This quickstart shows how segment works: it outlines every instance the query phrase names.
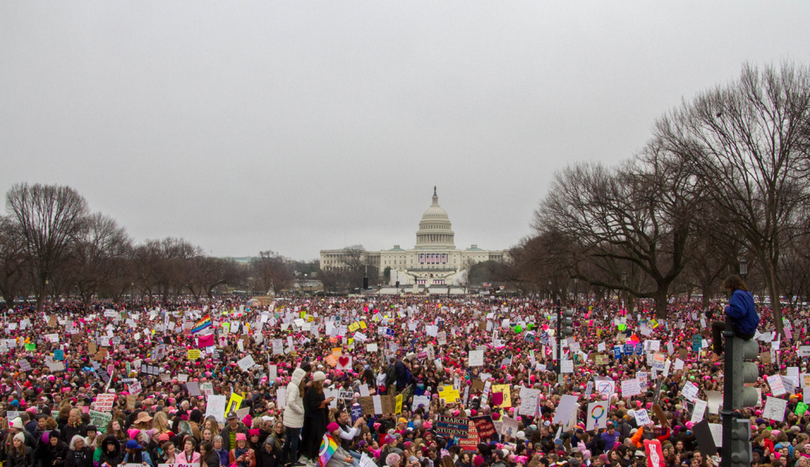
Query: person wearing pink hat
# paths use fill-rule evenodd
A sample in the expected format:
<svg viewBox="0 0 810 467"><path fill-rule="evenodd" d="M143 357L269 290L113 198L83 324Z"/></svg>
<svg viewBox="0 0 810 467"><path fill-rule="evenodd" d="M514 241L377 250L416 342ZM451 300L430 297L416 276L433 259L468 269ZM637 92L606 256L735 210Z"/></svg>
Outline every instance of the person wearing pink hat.
<svg viewBox="0 0 810 467"><path fill-rule="evenodd" d="M237 467L255 467L256 464L254 451L248 446L246 433L237 433L235 437L235 447L230 450L229 457L230 465Z"/></svg>

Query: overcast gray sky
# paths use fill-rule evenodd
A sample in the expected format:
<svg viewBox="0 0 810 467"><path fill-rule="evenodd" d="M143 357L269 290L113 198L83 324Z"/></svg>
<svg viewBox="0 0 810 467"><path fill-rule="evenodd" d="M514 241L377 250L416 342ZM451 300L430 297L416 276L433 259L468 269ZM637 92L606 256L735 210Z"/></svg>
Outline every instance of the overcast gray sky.
<svg viewBox="0 0 810 467"><path fill-rule="evenodd" d="M810 1L601 1L587 2L367 1L254 1L4 1L0 2L0 193L19 182L71 185L84 195L92 208L116 219L138 241L169 236L183 237L217 256L247 256L269 248L296 259L316 259L319 250L361 243L368 248L413 247L418 223L435 186L456 230L456 247L508 248L530 232L531 215L555 170L578 161L618 162L644 145L655 118L703 89L737 78L743 61L763 65L788 59L808 64Z"/></svg>

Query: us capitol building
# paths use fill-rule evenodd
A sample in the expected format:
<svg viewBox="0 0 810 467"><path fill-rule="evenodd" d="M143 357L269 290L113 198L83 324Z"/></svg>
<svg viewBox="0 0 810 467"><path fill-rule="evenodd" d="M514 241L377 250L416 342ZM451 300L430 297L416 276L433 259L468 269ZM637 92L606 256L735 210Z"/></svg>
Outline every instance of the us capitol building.
<svg viewBox="0 0 810 467"><path fill-rule="evenodd" d="M432 203L422 216L416 236L416 244L414 249L406 250L395 244L393 249L376 252L364 252L367 264L376 266L382 278L385 268L390 268L390 284L425 286L435 285L440 286L462 284L466 281L466 270L469 265L490 260L503 262L504 254L503 250L493 251L479 249L475 244L465 250L455 248L454 235L447 212L439 204L435 186ZM346 249L320 250L320 265L324 270L346 268L344 261L348 254Z"/></svg>

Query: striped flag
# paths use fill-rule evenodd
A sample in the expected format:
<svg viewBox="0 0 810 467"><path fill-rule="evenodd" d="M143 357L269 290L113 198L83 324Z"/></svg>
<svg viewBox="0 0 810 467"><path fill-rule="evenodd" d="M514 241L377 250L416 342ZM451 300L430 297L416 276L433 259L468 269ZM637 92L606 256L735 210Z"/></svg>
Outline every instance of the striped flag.
<svg viewBox="0 0 810 467"><path fill-rule="evenodd" d="M195 326L191 330L191 334L197 333L203 330L212 326L212 322L209 314L208 314L197 322Z"/></svg>

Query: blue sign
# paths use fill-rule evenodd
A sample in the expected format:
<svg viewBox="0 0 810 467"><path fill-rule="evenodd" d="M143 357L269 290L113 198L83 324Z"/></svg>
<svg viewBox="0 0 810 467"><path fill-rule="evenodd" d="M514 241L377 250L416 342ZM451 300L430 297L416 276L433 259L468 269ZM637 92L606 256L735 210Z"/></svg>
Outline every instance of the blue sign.
<svg viewBox="0 0 810 467"><path fill-rule="evenodd" d="M702 345L702 338L700 334L694 334L692 338L692 351L696 352L700 352Z"/></svg>
<svg viewBox="0 0 810 467"><path fill-rule="evenodd" d="M58 349L54 351L54 359L60 361L64 360L64 352L62 349Z"/></svg>
<svg viewBox="0 0 810 467"><path fill-rule="evenodd" d="M624 347L624 349L623 353L627 355L632 355L635 349L634 344L630 343L626 343Z"/></svg>
<svg viewBox="0 0 810 467"><path fill-rule="evenodd" d="M638 356L642 355L644 348L642 347L644 347L642 343L638 343L637 345L636 343L635 351Z"/></svg>
<svg viewBox="0 0 810 467"><path fill-rule="evenodd" d="M622 351L620 346L618 346L613 348L614 353L614 357L616 360L620 360L621 359Z"/></svg>
<svg viewBox="0 0 810 467"><path fill-rule="evenodd" d="M395 334L395 330L392 328L387 328L386 331L386 336L390 337L394 337Z"/></svg>
<svg viewBox="0 0 810 467"><path fill-rule="evenodd" d="M354 404L351 409L351 417L352 423L355 423L358 419L362 417L362 409L360 405L358 404Z"/></svg>

